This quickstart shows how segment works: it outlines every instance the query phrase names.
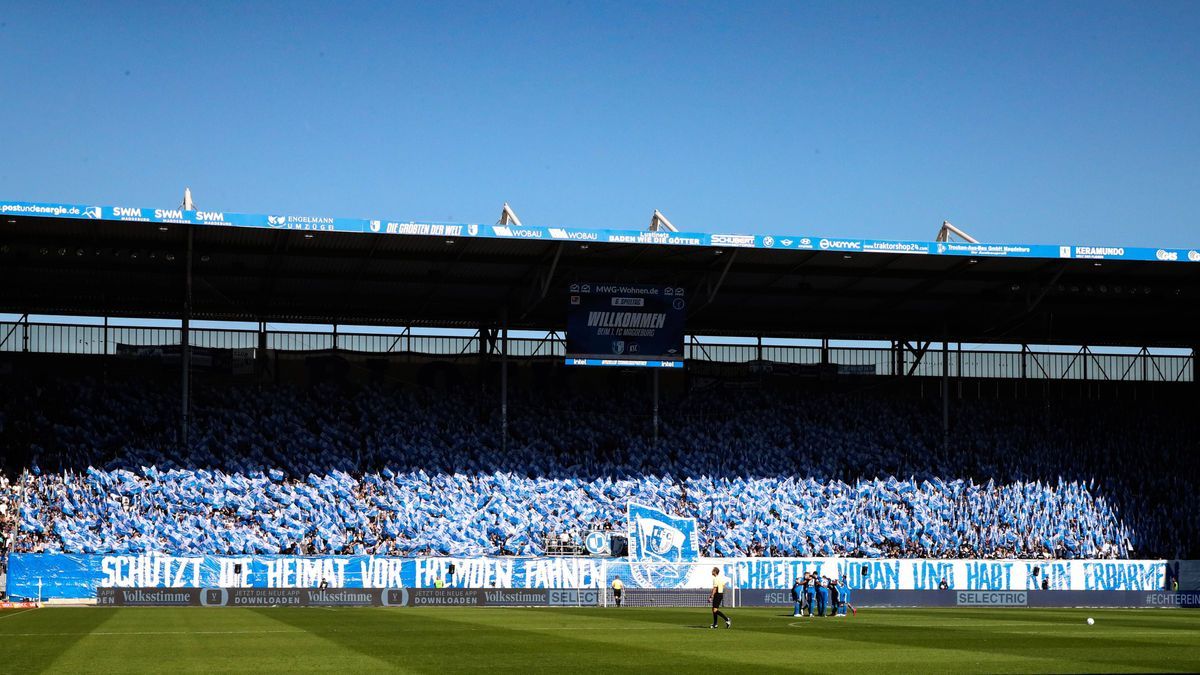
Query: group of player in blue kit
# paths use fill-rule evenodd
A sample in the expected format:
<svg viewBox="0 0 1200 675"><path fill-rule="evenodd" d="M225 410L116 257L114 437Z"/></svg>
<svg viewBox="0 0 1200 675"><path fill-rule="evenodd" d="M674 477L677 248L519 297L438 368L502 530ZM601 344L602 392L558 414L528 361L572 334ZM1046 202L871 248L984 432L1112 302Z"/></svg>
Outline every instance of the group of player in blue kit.
<svg viewBox="0 0 1200 675"><path fill-rule="evenodd" d="M841 579L825 577L809 571L801 578L796 578L792 588L792 597L794 604L794 617L810 616L846 616L847 610L856 615L857 611L850 602L851 590L847 582L846 575L842 575Z"/></svg>

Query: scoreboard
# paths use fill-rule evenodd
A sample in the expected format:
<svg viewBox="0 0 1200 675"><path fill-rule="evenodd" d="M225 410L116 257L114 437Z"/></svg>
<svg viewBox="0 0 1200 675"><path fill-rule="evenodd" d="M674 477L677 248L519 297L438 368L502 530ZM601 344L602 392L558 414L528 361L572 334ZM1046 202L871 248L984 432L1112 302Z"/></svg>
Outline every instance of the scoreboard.
<svg viewBox="0 0 1200 675"><path fill-rule="evenodd" d="M684 331L687 309L685 289L681 287L609 283L574 283L569 288L566 364L580 366L628 366L682 368L684 355Z"/></svg>

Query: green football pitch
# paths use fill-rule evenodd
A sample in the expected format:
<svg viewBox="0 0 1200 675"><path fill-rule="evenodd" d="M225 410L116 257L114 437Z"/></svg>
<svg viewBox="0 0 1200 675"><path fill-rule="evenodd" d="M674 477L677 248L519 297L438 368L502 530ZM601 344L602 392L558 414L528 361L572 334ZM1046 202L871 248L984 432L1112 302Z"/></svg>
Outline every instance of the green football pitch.
<svg viewBox="0 0 1200 675"><path fill-rule="evenodd" d="M705 609L626 608L616 609L385 608L373 609L277 608L238 609L170 608L47 608L0 611L0 671L16 673L37 672L431 672L683 672L706 673L783 671L840 672L1013 672L1200 671L1200 612L1188 610L1023 610L1019 609L861 610L856 618L795 619L780 609L733 609L733 628L710 630Z"/></svg>

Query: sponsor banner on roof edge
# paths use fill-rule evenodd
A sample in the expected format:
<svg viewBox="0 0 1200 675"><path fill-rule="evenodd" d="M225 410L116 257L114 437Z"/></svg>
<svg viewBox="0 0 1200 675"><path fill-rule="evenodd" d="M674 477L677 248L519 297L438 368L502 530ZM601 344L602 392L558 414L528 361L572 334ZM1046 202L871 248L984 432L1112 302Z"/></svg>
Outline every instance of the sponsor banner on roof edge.
<svg viewBox="0 0 1200 675"><path fill-rule="evenodd" d="M863 252L870 252L896 253L917 254L929 254L931 251L931 244L926 242L910 241L896 241L868 240L863 243Z"/></svg>
<svg viewBox="0 0 1200 675"><path fill-rule="evenodd" d="M840 252L891 253L1040 258L1066 258L1100 260L1125 260L1200 263L1200 247L1191 249L1104 246L1094 245L1036 245L813 237L804 235L653 232L638 230L474 224L236 213L213 210L155 209L138 207L59 204L0 200L0 215L101 220L331 232L451 237L478 237L588 243L619 243L682 246L699 246Z"/></svg>
<svg viewBox="0 0 1200 675"><path fill-rule="evenodd" d="M1159 591L1167 583L1165 560L962 560L819 558L701 558L694 563L673 563L671 554L682 549L683 543L670 529L649 524L640 551L656 551L659 558L638 562L623 558L573 557L467 557L407 558L376 556L201 556L160 554L110 555L10 553L6 591L11 599L90 598L102 587L171 589L232 587L260 589L315 589L323 581L336 588L433 588L439 579L448 587L481 589L502 588L545 589L607 588L618 575L631 588L706 588L711 582L711 568L718 565L739 589L789 589L793 580L809 571L836 578L846 575L851 588L877 590L935 590L943 578L954 591L1020 591L1041 589L1091 591ZM687 528L656 519L682 533L688 539Z"/></svg>

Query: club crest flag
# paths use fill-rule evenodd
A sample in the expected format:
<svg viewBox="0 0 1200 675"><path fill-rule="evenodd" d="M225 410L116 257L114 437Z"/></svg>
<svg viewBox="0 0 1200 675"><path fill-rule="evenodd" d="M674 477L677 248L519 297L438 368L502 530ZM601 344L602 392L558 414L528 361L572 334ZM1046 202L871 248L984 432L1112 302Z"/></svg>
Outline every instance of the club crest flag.
<svg viewBox="0 0 1200 675"><path fill-rule="evenodd" d="M697 537L697 522L695 518L679 517L672 516L656 508L630 502L628 506L629 550L630 559L636 561L679 562L695 562L699 556Z"/></svg>

